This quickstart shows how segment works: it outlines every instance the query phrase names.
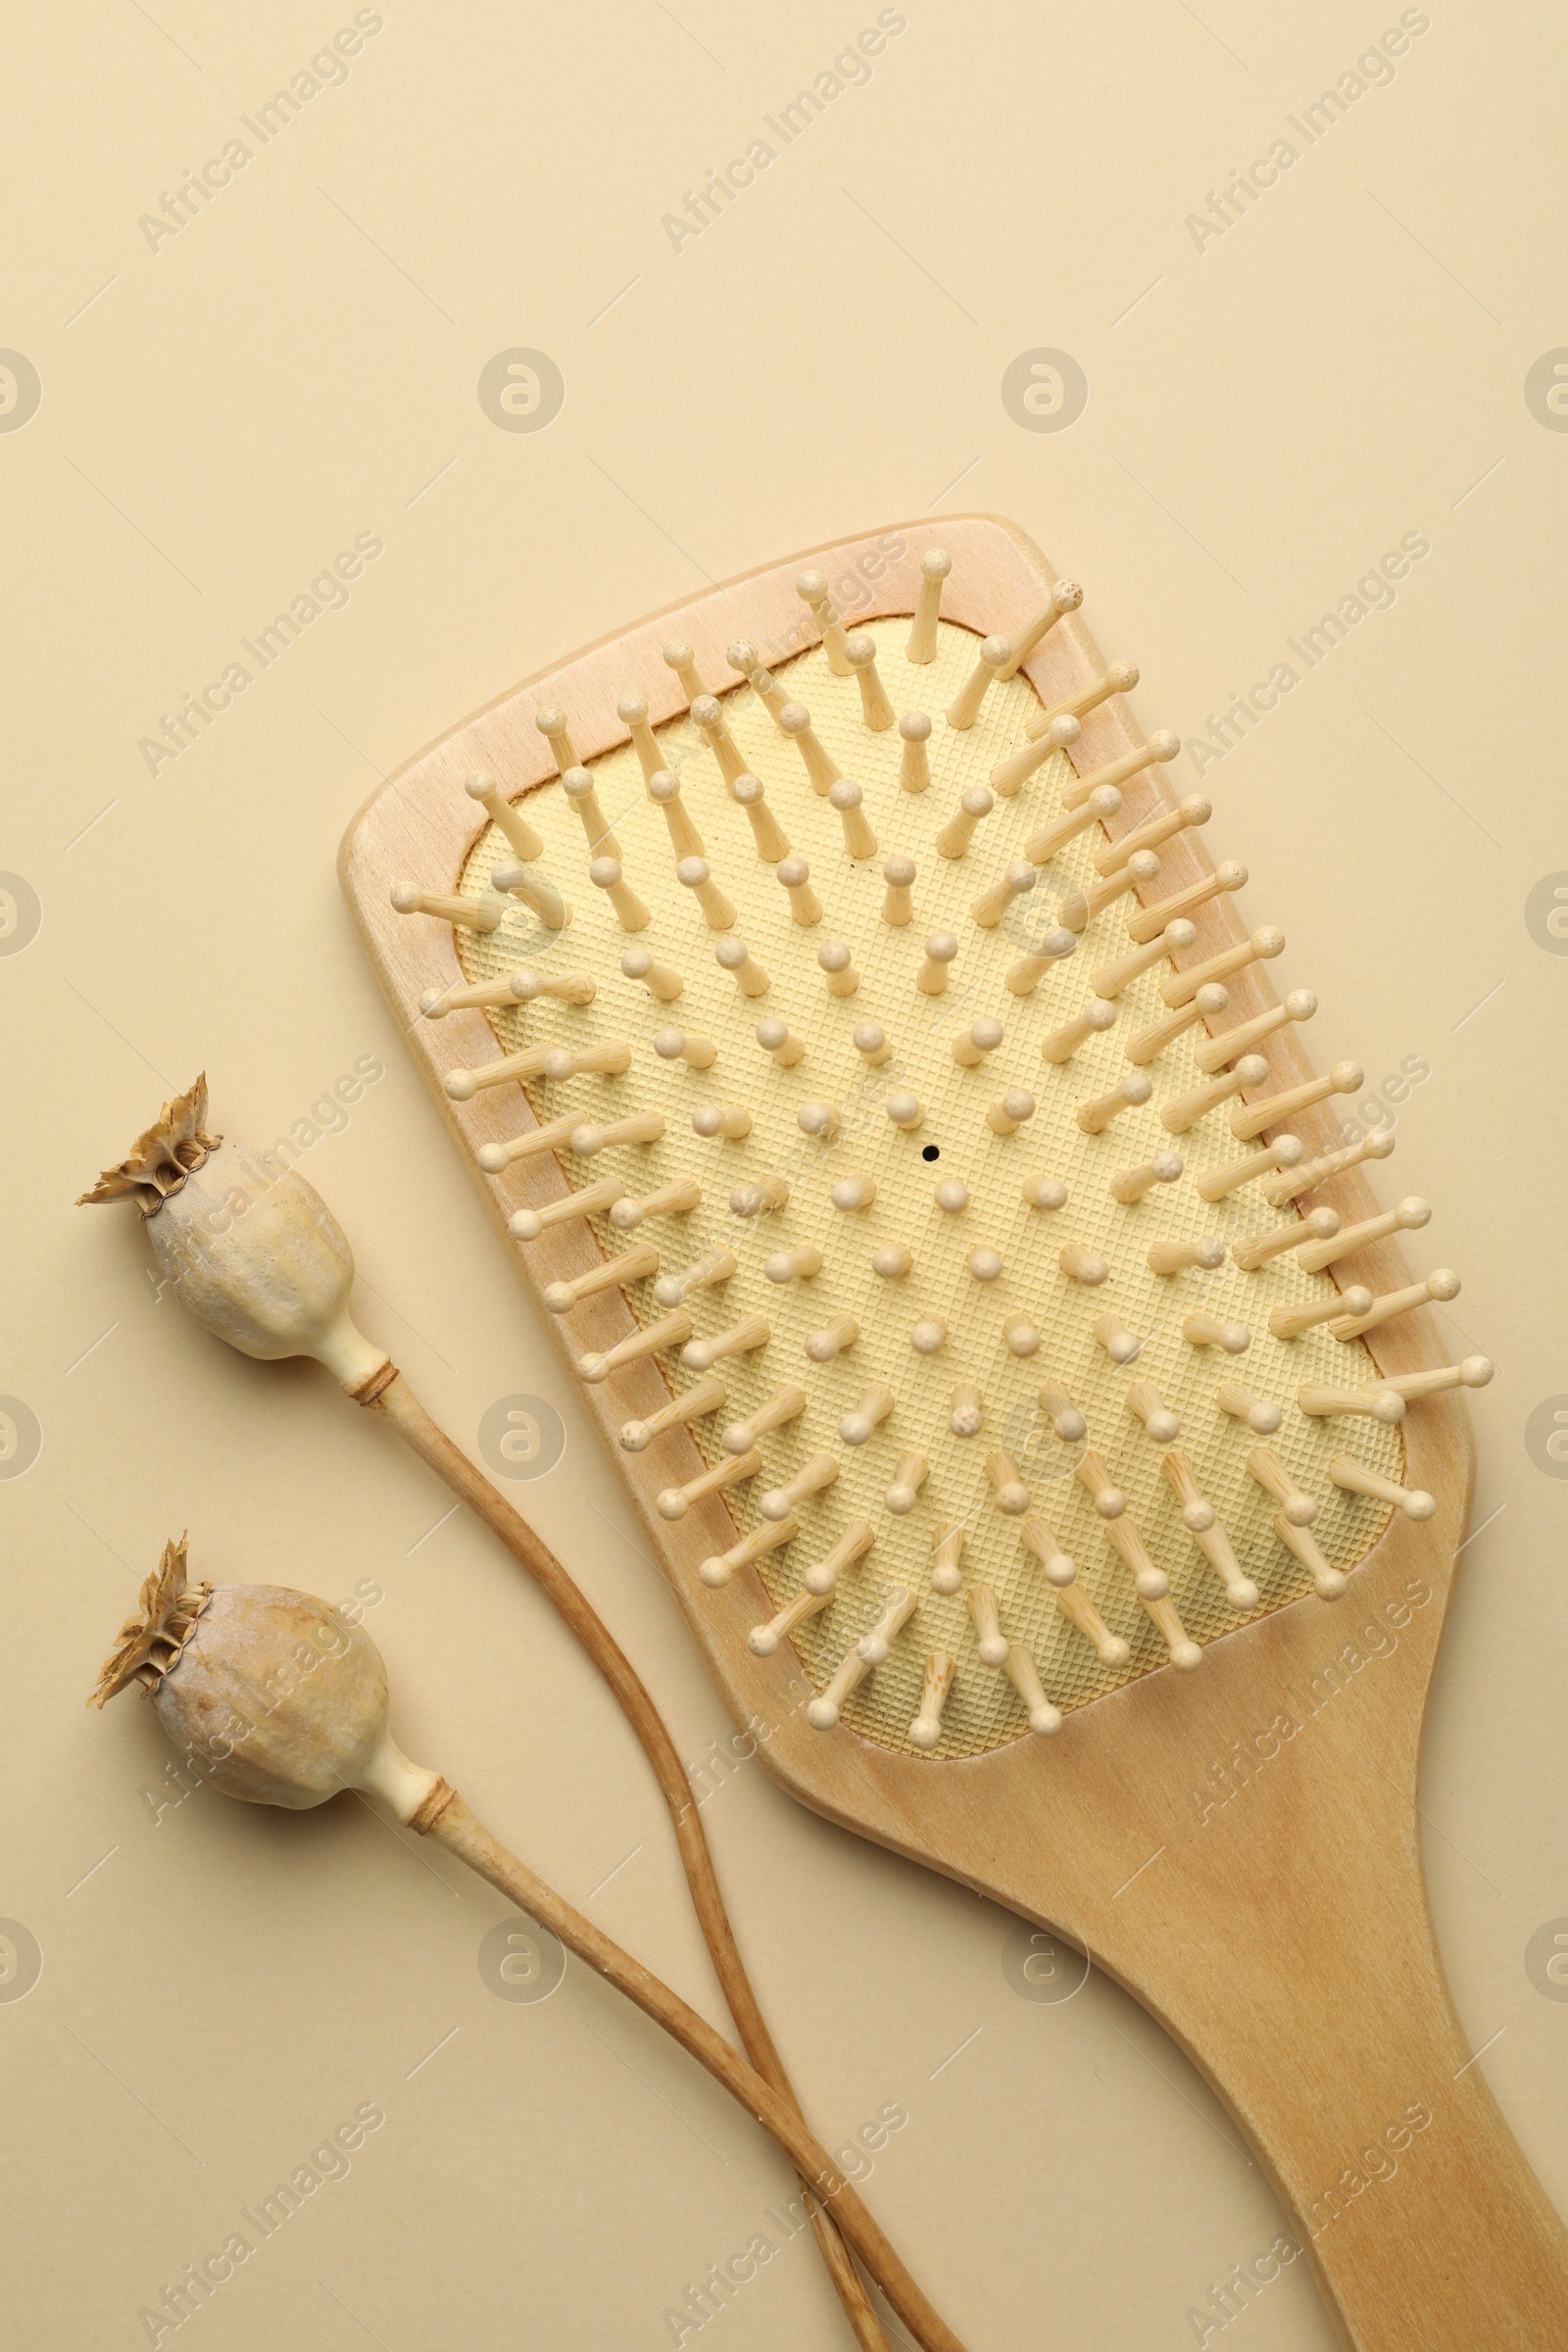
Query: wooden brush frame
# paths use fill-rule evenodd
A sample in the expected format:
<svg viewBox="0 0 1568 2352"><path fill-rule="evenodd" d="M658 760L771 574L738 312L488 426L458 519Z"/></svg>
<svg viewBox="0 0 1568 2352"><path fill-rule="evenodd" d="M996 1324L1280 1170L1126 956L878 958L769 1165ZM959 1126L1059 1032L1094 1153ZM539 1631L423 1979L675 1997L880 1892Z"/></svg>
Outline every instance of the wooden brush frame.
<svg viewBox="0 0 1568 2352"><path fill-rule="evenodd" d="M1438 1499L1425 1524L1396 1511L1333 1609L1305 1598L1207 1644L1199 1675L1157 1670L1074 1711L1054 1741L1030 1738L961 1760L912 1758L804 1718L809 1691L790 1644L758 1658L746 1636L773 1605L752 1569L715 1592L698 1582L699 1563L737 1541L721 1493L669 1523L654 1499L706 1466L684 1427L628 1455L614 1433L668 1401L658 1362L644 1358L581 1394L728 1703L784 1788L823 1814L1062 1935L1152 2010L1236 2115L1290 2212L1347 2343L1370 2352L1459 2352L1479 2311L1495 2345L1568 2343L1568 2262L1563 2231L1496 2110L1451 2008L1426 1914L1414 1792L1422 1721L1471 1502L1470 1419L1457 1394L1428 1398L1405 1419L1406 1479ZM395 914L387 885L405 871L453 890L487 817L463 788L475 770L500 774L510 798L558 772L534 709L559 703L585 763L628 741L616 701L640 693L655 728L686 708L661 648L672 633L689 640L703 675L730 682L724 648L742 638L778 662L818 640L794 584L805 564L864 589L849 623L913 612L931 525L919 522L811 549L673 607L536 675L408 762L361 810L342 845L341 877L382 988L497 1223L566 1189L552 1157L482 1175L477 1151L518 1132L515 1098L448 1099L446 1073L495 1057L495 1036L481 1010L420 1020L419 997L462 981L449 930ZM1027 537L999 517L944 517L939 536L954 558L941 612L982 639L1032 620L1057 576ZM1105 668L1078 613L1067 613L1021 666L1049 708ZM585 1273L601 1254L590 1227L576 1221L511 1254L531 1290ZM1447 1354L1424 1307L1366 1335L1375 1365L1389 1375L1440 1365ZM1117 698L1092 710L1068 756L1082 774L1137 748ZM637 1327L624 1297L611 1289L574 1317L577 1345L605 1351ZM1410 1280L1397 1249L1387 1242L1334 1265L1334 1280L1385 1293ZM1214 869L1201 835L1188 828L1161 845L1161 899ZM1130 779L1111 834L1130 832L1178 799L1155 765ZM1199 909L1196 959L1247 936L1229 895ZM1431 2116L1388 2181L1367 2181L1363 2151L1389 2146L1413 2105ZM1261 1042L1280 1088L1314 1075L1293 1024ZM1380 1206L1355 1169L1318 1189L1348 1226ZM1229 981L1234 1017L1250 1019L1278 1002L1262 962ZM1310 1152L1339 1145L1334 1100L1292 1120Z"/></svg>

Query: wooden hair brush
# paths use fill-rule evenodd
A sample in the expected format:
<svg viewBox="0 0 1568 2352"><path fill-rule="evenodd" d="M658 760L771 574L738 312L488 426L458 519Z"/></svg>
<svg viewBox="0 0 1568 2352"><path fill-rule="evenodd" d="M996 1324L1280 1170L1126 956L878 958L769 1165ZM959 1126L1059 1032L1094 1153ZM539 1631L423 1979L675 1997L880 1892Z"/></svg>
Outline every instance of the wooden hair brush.
<svg viewBox="0 0 1568 2352"><path fill-rule="evenodd" d="M1140 737L1122 701L1138 671L1102 659L1077 615L1082 595L998 519L950 521L940 552L908 525L760 570L604 642L493 705L408 766L359 815L344 845L342 875L378 976L590 1409L728 1704L776 1727L761 1751L786 1788L822 1813L1063 1935L1149 2006L1229 2105L1293 2216L1347 2344L1377 2352L1468 2346L1477 2309L1498 2344L1568 2342L1565 2236L1494 2103L1453 2014L1426 1913L1413 1800L1421 1722L1469 1506L1472 1452L1460 1391L1491 1376L1484 1358L1448 1363L1426 1303L1458 1290L1446 1270L1411 1282L1394 1237L1430 1217L1416 1197L1380 1211L1363 1167L1388 1142L1343 1143L1334 1101L1362 1080L1349 1059L1315 1078L1300 1045L1313 997L1268 985L1283 935L1237 911L1248 871L1207 852L1208 803L1166 788L1175 736ZM1368 2195L1368 2168L1420 2110L1419 2151Z"/></svg>

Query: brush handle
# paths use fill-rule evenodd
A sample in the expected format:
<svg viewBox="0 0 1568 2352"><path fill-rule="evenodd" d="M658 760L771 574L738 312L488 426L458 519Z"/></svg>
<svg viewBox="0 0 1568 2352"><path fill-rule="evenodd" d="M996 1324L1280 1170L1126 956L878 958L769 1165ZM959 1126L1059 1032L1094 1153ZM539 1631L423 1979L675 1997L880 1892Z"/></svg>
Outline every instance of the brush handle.
<svg viewBox="0 0 1568 2352"><path fill-rule="evenodd" d="M535 1532L430 1417L390 1360L349 1393L391 1424L408 1445L499 1538L542 1591L603 1675L649 1759L667 1805L696 1915L732 2017L755 2069L800 2117L800 2106L743 1964L686 1774L663 1721L631 1663L577 1585ZM891 2352L890 2344L832 2214L811 2195L806 2198L816 2243L861 2352Z"/></svg>
<svg viewBox="0 0 1568 2352"><path fill-rule="evenodd" d="M1414 1784L1422 1710L1439 1628L1433 1589L1384 1565L1362 1571L1336 1613L1298 1602L1204 1659L1205 1688L1190 1696L1159 1676L1072 1720L1084 1728L1081 1779L1055 1778L1057 1854L1038 1853L1009 1873L1004 1899L1043 1924L1054 1920L1163 2025L1228 2108L1277 2190L1349 2352L1473 2352L1478 2341L1519 2352L1568 2345L1568 2233L1530 2170L1482 2075L1492 2022L1468 2038L1453 2010L1432 1930L1422 1876ZM1064 1859L1103 1828L1108 1790L1120 1804L1118 1858L1093 1888L1081 1878L1070 1912L1061 1901ZM1429 1531L1401 1524L1408 1564Z"/></svg>
<svg viewBox="0 0 1568 2352"><path fill-rule="evenodd" d="M1179 2012L1161 1986L1163 2017L1243 2126L1286 2205L1346 2344L1357 2352L1472 2352L1477 2340L1525 2352L1568 2343L1568 2237L1502 2118L1451 2005L1430 1924L1413 1827L1403 1843L1358 1838L1353 1795L1328 1776L1314 1821L1296 1820L1275 1852L1275 1875L1250 1888L1252 1922L1213 1958L1212 1995L1201 2015Z"/></svg>
<svg viewBox="0 0 1568 2352"><path fill-rule="evenodd" d="M813 2196L828 2202L841 2230L924 2352L964 2352L963 2346L935 2311L850 2183L803 2122L792 2097L780 2093L741 2059L729 2044L671 1989L597 1929L494 1838L445 1780L439 1781L412 1819L412 1826L437 1839L553 1934L674 2037L762 2125L792 2161Z"/></svg>

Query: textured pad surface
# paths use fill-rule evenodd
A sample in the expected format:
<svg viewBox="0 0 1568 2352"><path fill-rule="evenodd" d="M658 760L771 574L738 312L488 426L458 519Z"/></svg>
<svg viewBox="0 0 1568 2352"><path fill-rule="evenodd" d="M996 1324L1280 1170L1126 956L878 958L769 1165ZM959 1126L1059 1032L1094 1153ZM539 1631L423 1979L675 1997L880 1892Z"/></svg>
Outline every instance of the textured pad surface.
<svg viewBox="0 0 1568 2352"><path fill-rule="evenodd" d="M1253 1436L1213 1402L1228 1378L1284 1408L1272 1448L1321 1506L1312 1534L1332 1565L1348 1569L1382 1533L1389 1507L1332 1487L1325 1465L1342 1450L1397 1479L1400 1436L1363 1417L1311 1421L1294 1403L1302 1381L1357 1386L1375 1375L1367 1350L1315 1330L1287 1345L1268 1333L1269 1309L1333 1297L1333 1283L1283 1258L1250 1275L1233 1265L1160 1279L1145 1262L1151 1241L1255 1235L1296 1215L1269 1207L1255 1185L1214 1205L1194 1193L1193 1175L1242 1153L1221 1107L1177 1139L1158 1123L1160 1104L1202 1084L1191 1029L1152 1064L1153 1098L1092 1137L1072 1114L1129 1075L1126 1040L1164 1011L1157 964L1117 999L1118 1020L1059 1068L1042 1061L1038 1041L1089 1000L1088 973L1126 951L1125 900L1105 910L1029 998L1009 995L1003 977L1054 916L1061 891L1093 880L1099 824L1076 837L996 930L980 930L968 910L1059 807L1072 770L1059 753L981 821L965 858L947 860L933 847L963 792L1019 743L1039 697L1024 676L991 688L974 728L954 732L943 714L973 665L977 638L944 621L934 662L908 665L906 618L870 625L894 708L929 711L931 787L918 797L900 790L901 736L864 728L857 680L836 677L817 647L776 672L846 774L861 785L878 856L852 863L838 815L749 686L724 692L725 718L824 907L820 925L802 928L697 727L684 716L659 731L662 750L770 993L751 1001L714 959L715 934L676 873L667 828L629 745L594 763L598 797L652 923L630 938L588 877L586 833L555 779L518 804L548 843L541 864L573 908L558 939L519 905L494 934L456 933L466 977L494 978L521 963L592 973L599 993L585 1009L549 1000L489 1015L503 1048L629 1042L631 1070L529 1089L536 1116L601 1120L657 1107L668 1122L662 1141L562 1161L573 1186L614 1174L636 1195L690 1174L704 1187L699 1208L623 1234L595 1222L606 1255L652 1240L667 1273L721 1246L737 1253L737 1274L689 1301L699 1335L761 1312L773 1327L766 1348L720 1364L730 1405L694 1431L708 1460L722 1459L717 1431L790 1380L808 1390L808 1411L762 1441L763 1475L727 1496L742 1531L759 1524L758 1499L819 1448L841 1463L837 1484L799 1506L801 1535L758 1564L775 1607L786 1603L852 1518L869 1520L877 1542L793 1641L818 1689L900 1584L917 1593L918 1610L843 1711L847 1725L906 1753L928 1653L944 1647L958 1661L937 1756L970 1754L1021 1736L1024 1711L1006 1676L980 1663L965 1598L930 1589L931 1550L942 1522L965 1522L964 1581L995 1586L1005 1635L1031 1647L1048 1694L1066 1710L1165 1663L1165 1650L1073 1467L1085 1447L1061 1446L1036 1399L1047 1380L1072 1395L1195 1640L1206 1642L1242 1623L1183 1523L1153 1444L1124 1399L1144 1380L1182 1420L1179 1441L1267 1612L1311 1591L1309 1578L1271 1528L1277 1505L1246 1470ZM983 1462L1004 1447L1108 1625L1132 1645L1128 1666L1109 1670L1063 1617L1036 1559L996 1505ZM1173 1148L1188 1173L1124 1208L1106 1191L1110 1176ZM1250 1326L1251 1348L1239 1359L1190 1347L1179 1326L1195 1307ZM883 859L898 851L916 859L913 921L898 930L881 921ZM632 943L682 973L685 993L663 1005L618 968ZM702 1074L654 1055L651 1037L671 1024L716 1042L717 1060ZM909 1515L890 1516L883 1497L904 1449L925 1452L932 1472ZM731 1190L770 1171L791 1186L783 1211L749 1221L730 1212ZM898 1400L868 1444L844 1445L837 1425L873 1382ZM931 1000L914 986L927 932L958 937L947 993ZM842 1311L859 1319L859 1342L826 1367L808 1360L805 1339ZM741 1142L699 1139L690 1116L703 1103L747 1106L755 1125ZM815 1279L775 1286L761 1272L769 1253L808 1241L825 1252ZM861 983L853 998L831 998L815 951L829 937L849 943ZM974 1070L954 1061L951 1044L983 1014L1003 1022L1004 1044ZM986 1127L986 1106L1019 1086L1035 1094L1037 1114L1008 1140ZM1103 1253L1112 1273L1097 1291L1066 1279L1056 1253L1071 1239ZM1132 1366L1113 1365L1090 1326L1107 1308L1144 1342ZM950 1395L960 1380L981 1389L985 1427L970 1441L949 1433ZM511 848L493 826L476 841L461 888L477 896ZM782 1071L753 1037L764 1016L781 1016L808 1051ZM839 1107L841 1132L831 1146L802 1135L795 1112L813 1099ZM1019 1191L1026 1174L1058 1177L1069 1197L1057 1213L1027 1207ZM851 1172L876 1179L870 1210L835 1211L829 1188ZM882 1024L895 1056L872 1071L851 1039L862 1020ZM873 1250L897 1240L913 1251L908 1278L885 1282L870 1270ZM1013 1311L1041 1329L1040 1352L1020 1361L1002 1338ZM883 1105L903 1088L926 1110L918 1134L895 1130ZM940 1353L917 1355L908 1333L926 1315L948 1327ZM971 1198L957 1216L936 1207L937 1182L956 1175ZM1002 1254L1001 1279L979 1283L964 1262L977 1246ZM660 1314L645 1283L627 1294L642 1321ZM665 1375L677 1391L697 1377L666 1354Z"/></svg>

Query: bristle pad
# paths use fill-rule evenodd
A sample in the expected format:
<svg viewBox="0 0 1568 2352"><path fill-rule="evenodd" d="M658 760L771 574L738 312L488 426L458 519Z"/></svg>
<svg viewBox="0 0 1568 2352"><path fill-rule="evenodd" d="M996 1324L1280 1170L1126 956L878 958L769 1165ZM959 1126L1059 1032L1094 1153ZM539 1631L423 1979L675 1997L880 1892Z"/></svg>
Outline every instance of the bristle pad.
<svg viewBox="0 0 1568 2352"><path fill-rule="evenodd" d="M1403 1477L1400 1432L1368 1419L1310 1422L1294 1404L1299 1383L1356 1384L1375 1377L1367 1353L1317 1329L1287 1345L1268 1333L1267 1312L1332 1295L1288 1256L1250 1276L1231 1263L1161 1279L1147 1267L1150 1243L1251 1236L1278 1219L1252 1189L1208 1205L1191 1178L1237 1153L1222 1107L1181 1138L1187 1174L1123 1208L1106 1190L1113 1175L1168 1147L1159 1105L1201 1085L1199 1024L1152 1064L1153 1096L1097 1135L1079 1129L1075 1109L1128 1077L1125 1042L1164 1012L1158 963L1124 991L1114 1022L1059 1066L1042 1061L1039 1040L1084 1006L1093 969L1126 950L1125 903L1108 909L1026 998L1008 993L1004 975L1054 925L1063 893L1093 884L1099 825L1074 838L993 930L976 926L969 907L1058 808L1072 769L1059 752L987 817L961 860L934 847L963 794L1019 743L1039 700L1025 676L994 683L972 729L955 732L942 716L974 665L976 637L943 621L931 665L906 664L905 618L869 624L894 707L931 711L929 791L901 792L899 732L866 729L856 680L834 678L820 647L774 668L837 765L858 784L882 851L915 858L912 922L883 922L881 862L851 860L837 810L812 791L797 750L747 685L724 696L725 720L823 902L823 921L802 928L695 723L682 714L658 734L769 995L749 1000L714 958L715 935L677 879L666 827L630 745L593 763L597 793L620 843L626 879L654 912L639 940L685 978L678 1019L719 1048L701 1073L657 1057L650 1042L670 1012L618 968L626 939L603 894L587 887L582 827L554 778L524 803L548 846L540 862L574 909L558 938L518 906L494 934L454 933L465 974L478 981L524 962L593 971L600 990L586 1008L548 999L487 1014L503 1047L632 1041L631 1071L532 1088L534 1113L602 1122L657 1103L667 1123L657 1145L609 1150L591 1165L640 1195L688 1175L704 1187L699 1209L649 1228L668 1273L722 1246L737 1253L736 1275L690 1301L699 1335L761 1313L773 1328L767 1348L725 1359L726 1421L744 1418L786 1379L808 1387L808 1410L761 1441L764 1473L726 1498L743 1533L758 1523L759 1501L823 1449L840 1462L837 1482L800 1504L801 1535L759 1564L772 1615L854 1518L870 1521L876 1544L839 1583L831 1605L790 1637L818 1690L902 1584L919 1596L915 1614L843 1708L845 1726L907 1755L969 1755L1029 1734L1009 1678L980 1662L964 1595L931 1590L932 1550L943 1523L967 1519L964 1582L995 1588L1006 1639L1029 1646L1050 1698L1065 1712L1164 1664L1168 1654L1073 1467L1085 1445L1062 1445L1037 1400L1042 1384L1060 1387L1082 1410L1194 1641L1207 1642L1240 1623L1160 1473L1161 1448L1126 1404L1128 1387L1147 1381L1181 1421L1179 1443L1267 1612L1312 1592L1309 1575L1273 1533L1274 1502L1247 1473L1251 1434L1214 1406L1228 1365L1285 1413L1274 1446L1296 1482L1322 1503L1313 1534L1335 1567L1352 1566L1387 1525L1388 1504L1336 1487L1327 1463L1347 1451L1389 1478ZM1004 1447L1107 1625L1131 1645L1128 1665L1108 1669L1060 1612L1052 1587L986 1481L985 1456ZM910 1743L928 1655L951 1650L958 1667L934 1749ZM1251 1329L1250 1350L1238 1360L1190 1347L1180 1325L1195 1308ZM872 1381L897 1400L865 1445L845 1446L837 1426ZM894 1517L883 1500L901 1452L927 1454L932 1470L911 1512ZM730 1213L731 1192L770 1172L791 1187L784 1210L747 1220ZM706 1140L692 1131L692 1111L720 1100L752 1110L744 1141ZM946 993L930 998L914 986L928 933L957 936ZM852 997L830 995L815 951L828 939L848 942L861 984ZM513 848L493 826L474 845L460 887L476 896ZM1006 1139L987 1128L986 1109L1006 1089L1031 1092L1038 1112ZM1095 1291L1065 1278L1057 1253L1071 1240L1104 1255L1112 1272ZM775 1284L762 1271L773 1253L809 1243L825 1253L814 1278ZM952 1042L989 1014L1004 1037L979 1069L955 1061ZM983 1443L950 1431L951 1393L960 1379L982 1392ZM756 1041L759 1015L778 1015L807 1050L784 1069ZM1116 1363L1092 1329L1106 1310L1143 1343L1135 1361ZM846 1314L859 1336L830 1361L812 1362L805 1342ZM852 1173L876 1180L874 1205L848 1213L829 1205L830 1186ZM1059 1178L1068 1203L1044 1212L1021 1198L1026 1176ZM873 1066L852 1042L857 1025L877 1021L893 1055ZM838 1114L831 1142L802 1132L796 1112L815 1102ZM912 1133L887 1117L888 1095L913 1094L925 1115ZM901 1242L913 1253L904 1279L879 1277L871 1258ZM1023 1314L1042 1336L1027 1357L1009 1350L1004 1326ZM932 1355L910 1347L911 1327L936 1319L948 1336ZM1001 1254L1001 1277L977 1281L966 1262L977 1248ZM969 1196L961 1212L937 1205L937 1184L957 1178ZM722 1459L716 1425L692 1429L706 1460ZM599 1246L614 1255L628 1239L596 1217ZM641 1321L658 1315L644 1284L627 1295ZM676 1391L697 1377L666 1355L661 1367ZM562 1154L568 1182L586 1182L585 1165Z"/></svg>

